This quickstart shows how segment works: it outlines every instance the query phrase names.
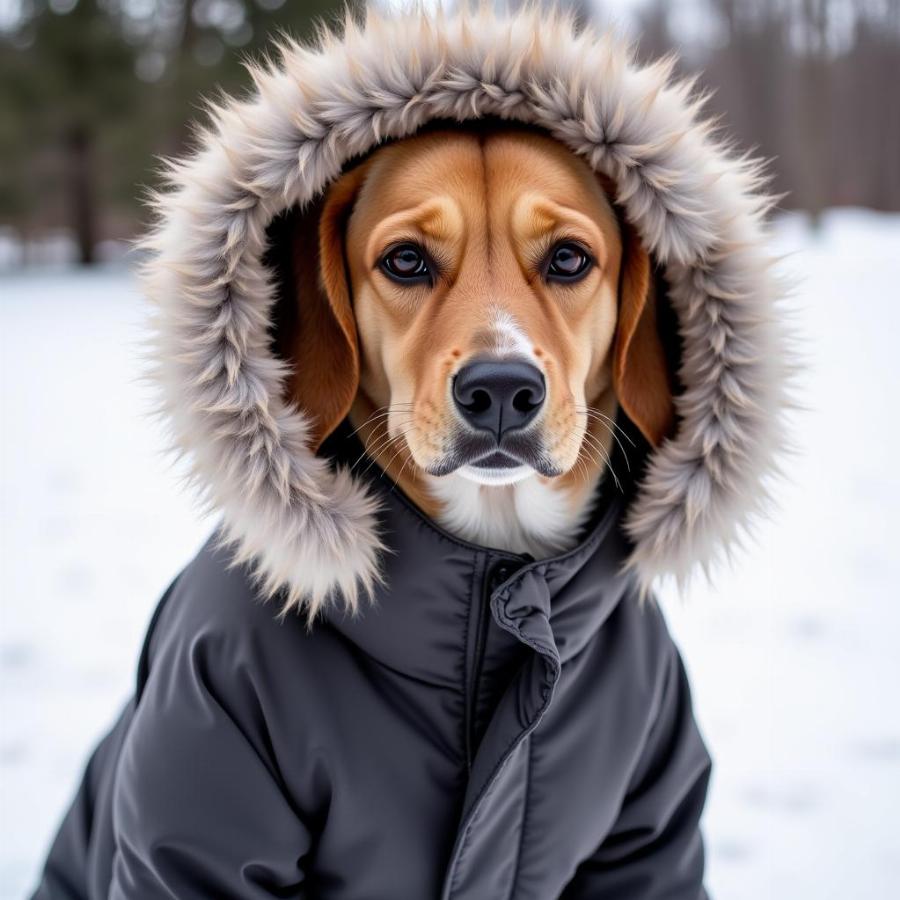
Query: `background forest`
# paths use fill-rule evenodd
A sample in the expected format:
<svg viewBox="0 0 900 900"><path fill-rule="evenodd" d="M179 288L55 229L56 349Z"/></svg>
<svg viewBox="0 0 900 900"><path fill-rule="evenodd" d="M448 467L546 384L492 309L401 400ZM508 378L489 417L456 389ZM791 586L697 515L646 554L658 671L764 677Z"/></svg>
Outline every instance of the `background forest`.
<svg viewBox="0 0 900 900"><path fill-rule="evenodd" d="M190 143L189 121L202 115L202 98L245 89L250 82L242 62L261 56L269 40L281 30L298 37L310 37L316 18L335 19L343 4L323 0L0 0L0 227L18 249L14 261L38 260L48 237L68 236L67 252L88 264L97 258L103 241L131 238L141 228L143 190L155 182L158 157L177 155ZM782 207L809 210L814 216L828 206L854 205L884 210L900 210L900 169L895 152L900 143L900 0L632 0L626 3L578 1L579 16L601 27L611 24L636 38L641 55L648 58L675 50L686 73L700 71L699 88L712 90L709 108L739 145L773 160L774 190L786 193Z"/></svg>

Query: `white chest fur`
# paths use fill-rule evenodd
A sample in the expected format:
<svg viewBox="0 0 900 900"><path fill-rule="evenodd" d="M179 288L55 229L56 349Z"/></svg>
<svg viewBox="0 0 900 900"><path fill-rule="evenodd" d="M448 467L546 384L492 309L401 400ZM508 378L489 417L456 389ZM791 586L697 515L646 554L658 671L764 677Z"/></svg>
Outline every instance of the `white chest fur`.
<svg viewBox="0 0 900 900"><path fill-rule="evenodd" d="M457 472L440 478L428 477L428 488L442 505L436 521L448 532L471 542L516 553L529 553L538 560L569 549L575 545L580 530L589 515L595 490L579 491L577 495L558 487L534 474L510 484L488 484L478 483Z"/></svg>

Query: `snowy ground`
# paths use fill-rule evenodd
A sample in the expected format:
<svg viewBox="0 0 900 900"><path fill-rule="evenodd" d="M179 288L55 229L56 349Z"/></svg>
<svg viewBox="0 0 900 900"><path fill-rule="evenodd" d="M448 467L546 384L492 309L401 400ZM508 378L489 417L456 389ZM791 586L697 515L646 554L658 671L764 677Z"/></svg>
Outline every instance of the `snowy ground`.
<svg viewBox="0 0 900 900"><path fill-rule="evenodd" d="M900 676L900 559L892 539L900 498L897 463L900 311L900 219L844 210L827 216L821 233L814 237L797 216L779 223L779 245L793 254L783 267L805 279L792 303L810 362L802 396L810 409L794 419L803 454L791 463L778 520L760 529L758 544L711 588L696 584L687 603L666 596L670 619L691 670L698 715L718 765L706 822L710 887L716 900L891 900L900 882L900 711L896 693ZM0 276L0 340L2 441L0 543L0 898L24 895L79 776L87 751L129 693L142 632L159 593L202 542L212 524L198 519L161 455L157 428L142 417L147 395L134 381L143 309L125 268L82 273L61 271Z"/></svg>

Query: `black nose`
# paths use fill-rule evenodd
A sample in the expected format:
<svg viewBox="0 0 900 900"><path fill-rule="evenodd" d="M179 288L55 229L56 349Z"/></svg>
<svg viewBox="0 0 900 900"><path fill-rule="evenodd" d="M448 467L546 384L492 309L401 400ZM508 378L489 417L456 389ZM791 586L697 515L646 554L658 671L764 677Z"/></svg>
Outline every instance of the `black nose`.
<svg viewBox="0 0 900 900"><path fill-rule="evenodd" d="M453 394L456 406L465 421L476 428L494 433L499 441L506 432L524 427L536 417L545 399L544 375L534 366L526 362L514 361L475 361L461 368L453 381Z"/></svg>

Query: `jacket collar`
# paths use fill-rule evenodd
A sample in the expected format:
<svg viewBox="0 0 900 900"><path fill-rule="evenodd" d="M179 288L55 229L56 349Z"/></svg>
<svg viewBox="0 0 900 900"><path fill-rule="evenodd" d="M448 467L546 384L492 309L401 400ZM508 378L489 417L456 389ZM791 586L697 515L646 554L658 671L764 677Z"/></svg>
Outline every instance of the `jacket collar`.
<svg viewBox="0 0 900 900"><path fill-rule="evenodd" d="M383 561L384 581L376 588L372 603L363 604L355 614L333 606L323 616L338 631L381 664L422 681L448 687L459 686L464 660L464 647L476 608L489 602L495 622L508 634L507 644L524 643L543 650L562 662L576 654L592 637L619 603L633 577L623 570L630 546L620 524L635 478L601 481L593 513L577 545L567 552L542 560L473 544L449 534L414 505L365 452L346 420L319 451L336 466L348 465L380 501L379 524L387 546ZM622 459L612 457L616 471L625 471Z"/></svg>

